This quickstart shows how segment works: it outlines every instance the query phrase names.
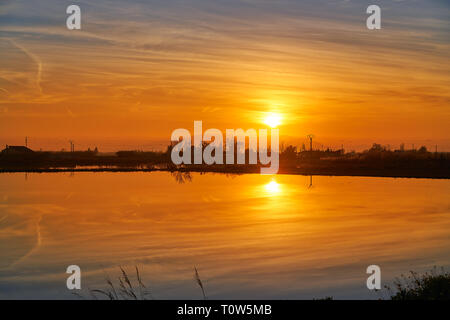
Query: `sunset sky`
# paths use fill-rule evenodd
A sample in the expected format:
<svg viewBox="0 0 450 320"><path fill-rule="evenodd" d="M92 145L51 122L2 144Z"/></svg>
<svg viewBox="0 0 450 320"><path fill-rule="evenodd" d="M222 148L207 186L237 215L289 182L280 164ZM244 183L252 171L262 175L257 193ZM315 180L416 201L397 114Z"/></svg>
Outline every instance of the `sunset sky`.
<svg viewBox="0 0 450 320"><path fill-rule="evenodd" d="M397 147L402 142L450 151L450 3L446 1L336 1L253 0L63 1L59 0L17 1L0 1L0 148L7 144L23 144L27 135L31 149L69 149L69 140L74 140L76 148L99 147L100 151L127 149L159 149L167 144L174 129L185 128L193 131L193 120L203 120L203 128L267 128L263 121L270 113L279 116L280 141L301 145L312 132L317 141L327 146L361 150L377 142ZM66 8L71 4L80 5L82 14L82 30L67 30L66 25ZM366 7L371 4L380 5L382 12L382 30L366 29Z"/></svg>

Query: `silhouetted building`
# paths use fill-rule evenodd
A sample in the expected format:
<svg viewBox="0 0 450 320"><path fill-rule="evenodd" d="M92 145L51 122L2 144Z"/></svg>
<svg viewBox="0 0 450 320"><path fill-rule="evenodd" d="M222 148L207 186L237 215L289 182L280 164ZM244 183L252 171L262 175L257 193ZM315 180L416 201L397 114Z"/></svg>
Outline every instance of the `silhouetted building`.
<svg viewBox="0 0 450 320"><path fill-rule="evenodd" d="M6 145L6 148L2 150L2 153L7 154L20 154L33 153L34 151L24 146L10 146Z"/></svg>

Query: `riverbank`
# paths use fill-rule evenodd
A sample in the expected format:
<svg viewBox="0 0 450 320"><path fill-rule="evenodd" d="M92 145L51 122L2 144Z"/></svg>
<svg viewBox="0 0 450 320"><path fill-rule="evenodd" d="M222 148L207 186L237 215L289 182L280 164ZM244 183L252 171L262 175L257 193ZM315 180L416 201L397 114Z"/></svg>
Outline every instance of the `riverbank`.
<svg viewBox="0 0 450 320"><path fill-rule="evenodd" d="M237 166L213 166L207 167L203 166L199 167L191 166L192 167L168 168L161 168L151 167L147 168L135 167L101 167L95 168L89 167L85 168L81 167L67 168L68 167L54 168L0 168L0 173L47 173L70 172L154 172L158 171L169 172L189 172L212 173L235 174L260 174L260 168L256 166L255 167L247 166L241 168ZM371 168L333 168L311 167L305 168L285 168L279 170L278 174L302 175L311 176L349 176L372 177L410 178L445 179L450 179L450 174L448 171L434 170L421 172L416 170L406 169L387 169Z"/></svg>
<svg viewBox="0 0 450 320"><path fill-rule="evenodd" d="M334 151L321 151L317 150L297 152L294 147L287 148L279 154L279 174L337 176L356 176L379 177L450 179L450 153L434 153L423 150L392 151L375 146L371 149L360 153L346 153L342 150ZM50 172L147 172L156 171L205 172L213 172L231 174L261 173L261 164L250 164L248 150L246 151L244 164L237 164L236 154L234 164L188 164L176 165L172 162L170 149L164 152L119 151L115 153L100 153L96 150L92 151L60 152L43 151L13 152L0 152L0 172L35 172L39 173Z"/></svg>

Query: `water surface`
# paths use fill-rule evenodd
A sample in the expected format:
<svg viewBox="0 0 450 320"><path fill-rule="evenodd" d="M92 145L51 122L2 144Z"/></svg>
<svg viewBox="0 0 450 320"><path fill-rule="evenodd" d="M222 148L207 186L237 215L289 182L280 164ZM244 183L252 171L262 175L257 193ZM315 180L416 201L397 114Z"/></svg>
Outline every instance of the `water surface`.
<svg viewBox="0 0 450 320"><path fill-rule="evenodd" d="M66 267L75 264L81 266L83 295L87 288L105 288L105 272L113 278L118 276L118 266L124 266L131 274L136 264L141 270L143 279L157 299L201 299L202 293L193 279L193 267L197 266L209 299L307 299L324 297L377 299L383 295L369 291L366 286L366 267L375 263L381 267L383 285L391 282L394 277L411 270L424 271L435 266L450 267L450 180L338 177L310 177L294 175L265 176L256 174L234 176L192 173L189 177L162 172L137 173L84 173L0 174L0 298L44 298L71 299L76 297L66 288Z"/></svg>

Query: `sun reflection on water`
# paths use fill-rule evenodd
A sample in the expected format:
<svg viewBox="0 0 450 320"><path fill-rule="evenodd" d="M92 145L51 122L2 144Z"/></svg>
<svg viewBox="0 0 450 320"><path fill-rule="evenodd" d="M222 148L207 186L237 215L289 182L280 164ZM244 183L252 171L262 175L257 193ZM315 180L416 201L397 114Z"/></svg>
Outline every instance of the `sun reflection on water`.
<svg viewBox="0 0 450 320"><path fill-rule="evenodd" d="M280 194L282 190L281 189L281 185L274 180L271 180L270 182L264 185L264 187L267 193L272 196Z"/></svg>

